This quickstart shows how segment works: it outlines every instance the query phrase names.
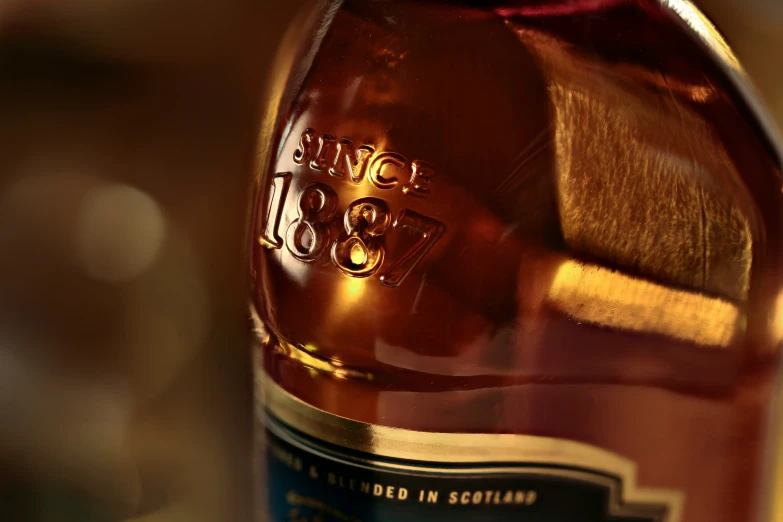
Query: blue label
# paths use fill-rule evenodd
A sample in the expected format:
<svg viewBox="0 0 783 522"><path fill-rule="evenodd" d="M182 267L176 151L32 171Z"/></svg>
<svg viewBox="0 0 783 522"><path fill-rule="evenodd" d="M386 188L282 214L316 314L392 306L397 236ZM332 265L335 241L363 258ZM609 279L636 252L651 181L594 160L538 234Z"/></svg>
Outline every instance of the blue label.
<svg viewBox="0 0 783 522"><path fill-rule="evenodd" d="M266 461L269 492L269 513L271 522L402 522L514 521L537 522L659 522L667 520L667 508L661 505L623 505L621 498L622 485L619 478L590 471L553 466L514 464L450 465L386 458L353 451L323 442L298 432L270 417L267 421L267 444Z"/></svg>

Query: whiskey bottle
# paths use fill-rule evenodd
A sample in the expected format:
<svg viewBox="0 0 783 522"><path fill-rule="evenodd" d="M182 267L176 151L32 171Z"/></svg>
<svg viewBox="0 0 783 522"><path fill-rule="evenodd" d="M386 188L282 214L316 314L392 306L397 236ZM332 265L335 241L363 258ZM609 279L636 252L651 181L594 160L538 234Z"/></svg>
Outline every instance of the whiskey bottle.
<svg viewBox="0 0 783 522"><path fill-rule="evenodd" d="M312 10L306 36L283 70L264 138L251 229L252 310L257 334L256 356L265 519L275 522L526 521L545 522L767 522L778 411L783 325L783 202L780 141L734 55L710 22L686 0L599 0L493 1L346 0L321 2Z"/></svg>

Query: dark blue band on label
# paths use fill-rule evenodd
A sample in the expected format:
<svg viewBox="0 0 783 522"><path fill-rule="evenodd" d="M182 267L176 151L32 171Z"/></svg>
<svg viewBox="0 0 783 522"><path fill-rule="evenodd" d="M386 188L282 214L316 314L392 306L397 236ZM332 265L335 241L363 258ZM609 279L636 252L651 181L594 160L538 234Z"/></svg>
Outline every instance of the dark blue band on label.
<svg viewBox="0 0 783 522"><path fill-rule="evenodd" d="M661 522L667 520L667 509L665 505L642 504L624 505L621 501L622 484L619 478L590 471L554 466L511 464L454 465L385 458L349 450L323 442L298 432L268 416L266 461L269 492L269 514L272 522L455 522L459 521L592 522Z"/></svg>

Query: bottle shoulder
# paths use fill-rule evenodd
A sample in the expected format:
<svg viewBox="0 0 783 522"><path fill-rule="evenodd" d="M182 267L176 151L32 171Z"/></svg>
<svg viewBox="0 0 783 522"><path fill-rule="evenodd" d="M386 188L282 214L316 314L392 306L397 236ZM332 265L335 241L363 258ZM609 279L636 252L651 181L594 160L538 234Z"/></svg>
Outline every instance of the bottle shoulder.
<svg viewBox="0 0 783 522"><path fill-rule="evenodd" d="M394 374L395 383L438 376L446 387L479 376L493 385L543 376L611 382L627 380L685 386L726 387L746 359L774 356L778 341L774 325L779 287L781 194L780 171L746 108L709 54L670 18L657 17L650 29L631 8L565 16L523 15L468 6L439 9L435 3L396 2L356 6L350 1L334 15L290 108L280 121L278 150L260 196L254 261L257 305L269 330L291 348L333 364L376 375Z"/></svg>

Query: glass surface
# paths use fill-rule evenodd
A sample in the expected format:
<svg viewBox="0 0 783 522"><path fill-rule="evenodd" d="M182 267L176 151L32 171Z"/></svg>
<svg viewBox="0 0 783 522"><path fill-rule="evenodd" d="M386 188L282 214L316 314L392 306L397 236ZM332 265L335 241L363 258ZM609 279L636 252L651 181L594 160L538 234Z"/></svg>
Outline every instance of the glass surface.
<svg viewBox="0 0 783 522"><path fill-rule="evenodd" d="M753 521L760 506L771 408L780 366L781 224L781 175L770 143L725 72L735 65L727 54L723 65L671 11L652 1L444 2L348 0L321 6L322 20L301 52L284 94L268 167L261 177L254 216L252 261L254 309L259 320L259 351L265 372L288 392L323 410L358 421L424 431L531 434L580 441L607 449L637 462L640 484L683 490L687 496L684 520L691 522Z"/></svg>

